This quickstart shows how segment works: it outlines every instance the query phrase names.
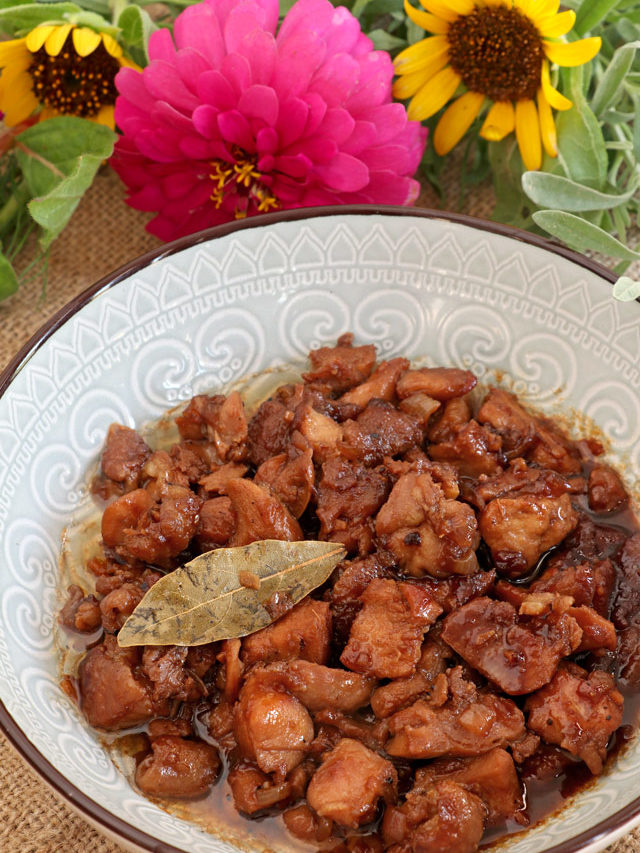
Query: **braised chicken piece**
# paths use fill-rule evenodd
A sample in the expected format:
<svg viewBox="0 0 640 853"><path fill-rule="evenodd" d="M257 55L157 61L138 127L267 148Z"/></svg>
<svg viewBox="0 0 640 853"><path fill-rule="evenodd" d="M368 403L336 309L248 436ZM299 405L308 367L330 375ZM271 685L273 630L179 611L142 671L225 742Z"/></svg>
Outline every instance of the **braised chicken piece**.
<svg viewBox="0 0 640 853"><path fill-rule="evenodd" d="M373 820L380 798L387 802L395 800L397 785L397 773L392 763L366 747L358 741L350 738L342 738L337 745L324 756L322 763L311 779L306 794L308 804L320 817L329 818L344 827L356 828Z"/></svg>
<svg viewBox="0 0 640 853"><path fill-rule="evenodd" d="M376 533L386 548L394 554L403 572L418 578L428 573L435 577L445 577L451 574L469 575L478 572L478 564L475 552L480 541L476 518L472 508L460 501L446 497L441 485L435 481L430 473L419 474L407 473L400 478L393 488L388 500L379 511L376 520Z"/></svg>
<svg viewBox="0 0 640 853"><path fill-rule="evenodd" d="M541 610L526 614L506 601L500 602L487 598L477 598L445 617L442 637L463 659L510 695L520 695L533 692L551 680L561 659L578 649L582 638L582 632L577 622L562 609L554 609L553 602L545 601Z"/></svg>
<svg viewBox="0 0 640 853"><path fill-rule="evenodd" d="M256 668L248 677L241 691L234 713L234 733L239 747L244 757L253 760L264 773L275 773L282 779L303 760L314 735L314 727L310 715L298 699L283 690L276 674Z"/></svg>
<svg viewBox="0 0 640 853"><path fill-rule="evenodd" d="M395 358L387 362L382 361L368 379L345 393L340 399L343 403L355 404L363 408L373 399L392 401L395 397L396 385L399 379L409 366L408 360L403 358Z"/></svg>
<svg viewBox="0 0 640 853"><path fill-rule="evenodd" d="M414 671L419 658L424 633L443 611L419 585L380 579L370 582L361 597L363 605L352 626L348 643L339 660L349 669L379 678L394 678L411 675Z"/></svg>
<svg viewBox="0 0 640 853"><path fill-rule="evenodd" d="M527 495L519 497L494 499L481 511L478 521L480 533L489 547L497 570L513 578L526 573L548 549L559 544L577 526L578 518L567 493L558 498L535 497Z"/></svg>
<svg viewBox="0 0 640 853"><path fill-rule="evenodd" d="M398 381L396 391L399 398L403 399L417 393L425 393L430 397L439 401L446 401L456 397L462 397L474 388L477 383L475 375L469 371L453 368L433 367L435 368L422 368L414 370L407 370Z"/></svg>
<svg viewBox="0 0 640 853"><path fill-rule="evenodd" d="M312 370L302 375L305 382L322 387L339 394L362 383L370 376L376 361L376 354L374 345L368 345L353 347L353 334L344 334L338 341L335 347L323 347L310 351L309 356Z"/></svg>
<svg viewBox="0 0 640 853"><path fill-rule="evenodd" d="M513 702L486 689L480 690L470 681L464 678L461 667L457 667L446 674L448 690L436 691L434 697L419 700L409 707L394 714L389 720L389 727L392 737L386 746L387 752L393 756L415 759L428 759L442 756L465 757L478 755L497 747L505 747L522 739L525 733L523 714Z"/></svg>
<svg viewBox="0 0 640 853"><path fill-rule="evenodd" d="M558 745L582 759L594 774L601 773L609 738L622 722L623 697L616 688L612 676L605 672L597 671L589 673L575 664L567 663L561 665L551 683L527 699L525 709L528 713L528 727L540 735L545 742Z"/></svg>
<svg viewBox="0 0 640 853"><path fill-rule="evenodd" d="M322 664L328 661L331 635L331 615L329 603L306 598L287 613L270 625L242 639L242 660L248 666L254 663L269 663L273 661L300 658Z"/></svg>
<svg viewBox="0 0 640 853"><path fill-rule="evenodd" d="M141 485L143 466L151 453L151 449L136 431L128 427L115 423L110 425L107 434L101 460L101 477L96 478L92 486L94 492L106 498L112 494L129 492Z"/></svg>
<svg viewBox="0 0 640 853"><path fill-rule="evenodd" d="M428 451L431 458L436 461L449 462L454 465L461 476L476 478L482 475L495 475L503 470L502 440L500 436L492 432L473 419L467 423L448 441L430 445Z"/></svg>
<svg viewBox="0 0 640 853"><path fill-rule="evenodd" d="M526 822L521 812L524 807L523 790L511 755L503 749L497 748L477 757L454 759L438 759L417 770L415 780L415 788L427 789L432 784L441 781L448 780L462 786L479 797L487 808L486 826L491 826L499 824L508 819L514 819L521 823Z"/></svg>
<svg viewBox="0 0 640 853"><path fill-rule="evenodd" d="M610 513L620 509L627 503L628 497L622 481L616 472L608 466L596 465L590 473L588 481L588 499L590 509L598 513Z"/></svg>
<svg viewBox="0 0 640 853"><path fill-rule="evenodd" d="M152 684L139 672L140 648L120 648L114 635L106 635L103 642L89 650L80 665L79 678L83 712L91 726L112 731L127 728L147 721L153 716L163 716L169 714L170 706L168 700L154 701Z"/></svg>
<svg viewBox="0 0 640 853"><path fill-rule="evenodd" d="M373 518L385 500L389 492L389 477L382 471L367 469L355 463L351 463L341 459L333 459L322 464L321 475L318 486L316 514L321 523L319 538L342 543L350 553L368 554L373 548Z"/></svg>
<svg viewBox="0 0 640 853"><path fill-rule="evenodd" d="M485 828L487 807L477 795L452 781L442 780L425 789L418 786L408 793L405 801L401 806L386 808L382 828L383 837L389 853L472 853L477 849Z"/></svg>
<svg viewBox="0 0 640 853"><path fill-rule="evenodd" d="M524 409L513 395L501 389L493 387L478 412L477 418L481 423L488 424L502 436L504 450L512 457L523 456L543 468L548 468L563 474L578 474L582 468L578 448L568 439L547 419L534 416Z"/></svg>
<svg viewBox="0 0 640 853"><path fill-rule="evenodd" d="M254 823L250 834L277 849L290 844L339 853L472 853L483 843L537 815L538 782L565 791L567 781L604 770L609 742L620 742L624 692L640 689L640 533L623 480L603 459L604 447L594 439L572 440L557 422L528 409L512 394L496 387L482 394L472 373L457 367L412 368L404 357L377 363L374 345L355 346L352 333L309 353L310 369L246 412L240 393L195 396L175 419L181 439L171 445L167 429L145 441L128 426L111 425L92 492L106 502L97 554L92 541L86 581L69 587L59 617L74 648L86 646L78 669L62 685L93 727L136 736L136 787L152 798L172 799L216 797ZM119 631L151 586L164 575L205 552L269 539L330 541L344 545L347 555L323 583L298 602L285 583L263 602L271 623L252 633L188 648L172 635L172 645L118 646ZM237 582L260 595L258 575L242 565Z"/></svg>
<svg viewBox="0 0 640 853"><path fill-rule="evenodd" d="M137 767L135 775L136 784L147 795L161 798L182 799L199 797L205 794L218 777L221 765L217 751L214 747L200 740L190 740L170 735L164 735L151 738L151 753L144 758Z"/></svg>

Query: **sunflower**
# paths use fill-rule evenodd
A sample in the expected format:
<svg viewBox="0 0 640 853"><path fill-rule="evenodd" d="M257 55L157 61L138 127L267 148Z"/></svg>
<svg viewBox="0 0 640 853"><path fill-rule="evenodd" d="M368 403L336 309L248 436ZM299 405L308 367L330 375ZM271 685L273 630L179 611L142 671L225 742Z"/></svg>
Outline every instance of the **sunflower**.
<svg viewBox="0 0 640 853"><path fill-rule="evenodd" d="M463 136L477 117L488 108L480 133L483 138L494 141L502 139L514 130L524 164L528 170L540 169L543 149L553 158L557 155L556 131L552 110L568 110L573 104L552 86L549 63L566 67L582 65L594 57L600 49L601 39L595 36L570 43L558 40L572 29L576 14L570 10L559 12L560 0L419 0L426 11L415 9L405 0L405 11L412 21L432 35L403 50L394 61L397 78L393 88L394 96L401 100L410 99L408 118L421 121L431 117L449 102L460 89L462 93L449 105L439 120L433 135L434 148L439 155L447 154Z"/></svg>
<svg viewBox="0 0 640 853"><path fill-rule="evenodd" d="M114 128L114 105L117 93L114 82L115 75L123 65L138 68L123 56L122 48L109 34L86 27L69 24L43 24L36 27L22 38L0 42L0 107L5 125L12 127L20 124L27 119L40 107L39 120L61 115L70 115L86 118Z"/></svg>

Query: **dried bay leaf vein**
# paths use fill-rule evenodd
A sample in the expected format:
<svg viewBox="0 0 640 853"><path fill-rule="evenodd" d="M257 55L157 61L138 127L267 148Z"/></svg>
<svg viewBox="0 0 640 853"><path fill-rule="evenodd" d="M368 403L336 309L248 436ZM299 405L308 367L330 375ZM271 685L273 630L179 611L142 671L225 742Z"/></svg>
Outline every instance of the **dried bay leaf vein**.
<svg viewBox="0 0 640 853"><path fill-rule="evenodd" d="M312 541L288 542L277 540L263 540L246 546L216 549L200 556L159 580L145 595L118 634L118 645L198 645L218 640L244 636L269 625L275 619L263 605L277 592L285 591L291 602L296 603L326 580L346 553L343 547L334 543ZM244 585L241 579L242 574L255 576L259 588Z"/></svg>

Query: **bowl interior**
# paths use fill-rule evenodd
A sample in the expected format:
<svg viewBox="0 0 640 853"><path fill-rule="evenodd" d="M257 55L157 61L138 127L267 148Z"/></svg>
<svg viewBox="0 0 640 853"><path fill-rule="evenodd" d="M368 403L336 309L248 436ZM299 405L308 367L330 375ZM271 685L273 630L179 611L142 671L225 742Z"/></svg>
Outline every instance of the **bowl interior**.
<svg viewBox="0 0 640 853"><path fill-rule="evenodd" d="M215 390L243 376L286 362L301 362L309 350L352 330L358 342L375 342L381 359L399 355L471 369L484 381L497 381L547 412L581 412L570 420L578 431L593 421L610 440L610 458L624 470L628 486L637 482L640 469L640 374L637 364L640 340L640 304L615 302L609 281L581 264L534 244L441 218L373 213L312 217L252 227L194 245L148 264L96 294L27 357L0 398L0 604L0 699L26 739L52 765L43 772L66 781L104 809L97 818L106 823L110 813L172 848L202 853L234 848L167 813L134 792L116 769L102 745L58 686L58 658L52 631L59 607L58 562L61 534L86 492L86 472L96 459L111 421L139 426L196 393ZM640 756L640 744L634 742L610 771L563 812L562 820L550 821L507 844L512 853L536 853L570 840L633 803Z"/></svg>

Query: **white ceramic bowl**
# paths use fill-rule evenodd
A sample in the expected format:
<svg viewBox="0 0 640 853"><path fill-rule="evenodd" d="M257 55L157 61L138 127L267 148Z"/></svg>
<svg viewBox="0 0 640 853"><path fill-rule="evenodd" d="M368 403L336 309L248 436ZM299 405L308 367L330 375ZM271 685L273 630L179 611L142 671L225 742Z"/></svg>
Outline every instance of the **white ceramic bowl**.
<svg viewBox="0 0 640 853"><path fill-rule="evenodd" d="M0 722L11 741L40 774L90 820L134 848L161 853L229 851L231 846L165 812L134 792L115 768L100 742L58 686L58 663L52 630L59 606L57 565L62 531L84 493L86 471L96 460L110 421L139 425L193 395L271 366L303 359L308 350L351 330L359 342L375 342L381 357L400 355L469 368L482 379L499 369L502 382L545 411L577 409L597 423L612 441L612 459L624 467L628 485L636 483L640 469L640 303L616 303L611 294L611 276L594 263L525 233L465 218L397 209L360 208L292 212L223 227L171 245L136 261L86 291L43 328L0 378ZM554 819L507 843L510 853L601 849L640 820L640 741L633 742L610 771Z"/></svg>

